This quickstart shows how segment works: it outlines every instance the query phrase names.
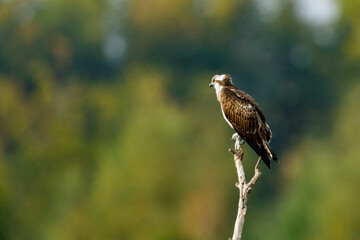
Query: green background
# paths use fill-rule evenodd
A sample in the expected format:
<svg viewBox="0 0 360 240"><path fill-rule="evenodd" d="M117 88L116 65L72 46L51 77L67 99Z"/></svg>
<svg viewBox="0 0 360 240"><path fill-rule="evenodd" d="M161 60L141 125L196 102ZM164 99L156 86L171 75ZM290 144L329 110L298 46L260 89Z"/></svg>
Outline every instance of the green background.
<svg viewBox="0 0 360 240"><path fill-rule="evenodd" d="M0 5L0 239L54 240L58 239L191 240L227 239L232 233L237 211L238 191L234 185L237 179L232 156L227 151L233 144L230 139L232 132L222 117L214 91L207 87L214 74L231 73L235 85L251 94L262 107L273 133L272 147L281 161L269 171L261 164L263 173L250 197L243 239L289 240L360 239L360 173L360 80L360 3L355 0L324 1L333 3L332 17L324 20L321 14L307 15L317 2L306 9L301 3L310 1L293 0L252 1L225 0L1 0ZM245 146L245 167L249 178L257 157ZM332 12L321 7L325 15Z"/></svg>

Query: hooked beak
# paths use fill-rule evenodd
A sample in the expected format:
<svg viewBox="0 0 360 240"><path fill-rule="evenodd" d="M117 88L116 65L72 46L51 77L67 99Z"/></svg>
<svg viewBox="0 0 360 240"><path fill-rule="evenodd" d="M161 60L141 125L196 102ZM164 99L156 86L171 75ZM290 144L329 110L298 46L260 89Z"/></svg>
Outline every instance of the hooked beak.
<svg viewBox="0 0 360 240"><path fill-rule="evenodd" d="M209 85L209 89L210 88L214 86L214 83L210 83Z"/></svg>

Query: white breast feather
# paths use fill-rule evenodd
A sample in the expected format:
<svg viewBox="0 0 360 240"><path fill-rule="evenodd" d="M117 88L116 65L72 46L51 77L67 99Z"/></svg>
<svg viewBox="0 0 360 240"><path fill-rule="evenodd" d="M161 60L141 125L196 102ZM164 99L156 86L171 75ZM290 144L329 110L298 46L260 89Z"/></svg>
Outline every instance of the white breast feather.
<svg viewBox="0 0 360 240"><path fill-rule="evenodd" d="M219 102L221 102L220 99L221 101L220 96L221 91L223 88L223 86L222 86L217 83L215 83L214 87L215 87L217 98ZM229 125L230 127L234 129L232 125L225 115L225 114L222 107L221 106L221 110L224 118ZM221 77L223 76L218 76ZM216 79L219 80L221 79Z"/></svg>
<svg viewBox="0 0 360 240"><path fill-rule="evenodd" d="M229 125L230 127L234 129L232 125L228 119L226 117L222 107L221 106L221 110L224 118Z"/></svg>
<svg viewBox="0 0 360 240"><path fill-rule="evenodd" d="M219 100L220 93L223 88L223 86L222 86L217 83L215 83L214 88L215 86L216 94Z"/></svg>

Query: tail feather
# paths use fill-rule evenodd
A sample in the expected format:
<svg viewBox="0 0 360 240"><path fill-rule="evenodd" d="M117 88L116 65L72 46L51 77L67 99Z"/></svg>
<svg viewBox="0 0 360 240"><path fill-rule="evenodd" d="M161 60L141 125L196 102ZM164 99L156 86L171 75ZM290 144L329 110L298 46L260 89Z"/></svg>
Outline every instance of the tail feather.
<svg viewBox="0 0 360 240"><path fill-rule="evenodd" d="M269 157L273 159L274 161L278 162L277 157L270 147L269 143L267 142L263 142L263 145Z"/></svg>
<svg viewBox="0 0 360 240"><path fill-rule="evenodd" d="M262 160L270 170L271 167L270 164L270 160L268 154L263 145L259 146L253 141L249 139L245 139L245 140L252 149L256 152L258 156L260 156ZM273 156L277 157L275 155L275 154Z"/></svg>

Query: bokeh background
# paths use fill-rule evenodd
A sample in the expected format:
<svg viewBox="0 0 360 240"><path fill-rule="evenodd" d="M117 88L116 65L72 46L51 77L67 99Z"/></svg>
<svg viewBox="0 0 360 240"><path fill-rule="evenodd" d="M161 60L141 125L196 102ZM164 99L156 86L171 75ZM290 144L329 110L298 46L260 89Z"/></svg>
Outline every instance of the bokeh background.
<svg viewBox="0 0 360 240"><path fill-rule="evenodd" d="M232 157L227 151L233 144L230 139L232 132L223 119L213 89L209 90L208 85L214 74L231 73L235 84L255 97L265 112L273 132L272 146L282 162L269 171L262 165L263 174L250 197L243 239L289 240L360 239L360 80L360 1L353 0L98 0L0 0L0 239L54 240L63 239L186 240L225 239L231 236L237 211L238 191L234 185L237 178ZM245 166L249 178L257 157L245 146Z"/></svg>

